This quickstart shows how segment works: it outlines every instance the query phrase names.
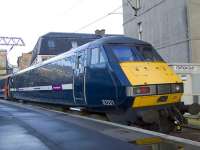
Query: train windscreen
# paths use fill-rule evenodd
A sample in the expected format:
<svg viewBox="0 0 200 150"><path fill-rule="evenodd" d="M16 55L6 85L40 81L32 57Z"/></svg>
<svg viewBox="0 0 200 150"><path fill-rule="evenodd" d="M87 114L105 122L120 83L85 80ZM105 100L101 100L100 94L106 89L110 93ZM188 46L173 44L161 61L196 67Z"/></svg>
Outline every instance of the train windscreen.
<svg viewBox="0 0 200 150"><path fill-rule="evenodd" d="M160 56L152 46L143 46L145 45L137 46L132 46L122 45L124 46L109 45L108 48L112 50L114 54L118 61L122 62L125 61L143 61L154 62L163 61L163 60Z"/></svg>

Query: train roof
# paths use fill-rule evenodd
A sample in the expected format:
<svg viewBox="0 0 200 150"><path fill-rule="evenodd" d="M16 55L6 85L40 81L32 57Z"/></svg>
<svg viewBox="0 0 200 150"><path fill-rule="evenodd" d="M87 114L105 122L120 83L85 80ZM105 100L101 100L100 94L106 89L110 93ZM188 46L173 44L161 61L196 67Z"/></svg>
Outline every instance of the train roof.
<svg viewBox="0 0 200 150"><path fill-rule="evenodd" d="M92 44L96 43L97 44L103 44L101 45L108 44L123 44L121 43L126 44L131 44L142 45L146 44L144 45L152 45L144 41L140 40L125 36L121 35L117 35L119 36L115 36L103 37L100 39L98 39L90 43Z"/></svg>
<svg viewBox="0 0 200 150"><path fill-rule="evenodd" d="M128 44L145 45L152 45L148 43L140 40L136 39L121 35L116 35L118 36L113 36L103 37L94 41L87 43L79 47L75 48L70 51L66 52L54 57L47 60L39 64L34 65L29 67L14 74L15 75L22 73L27 71L41 66L52 62L56 60L58 60L62 58L68 56L66 55L70 55L70 53L74 53L74 52L85 48L90 47L94 45L98 45L111 44Z"/></svg>

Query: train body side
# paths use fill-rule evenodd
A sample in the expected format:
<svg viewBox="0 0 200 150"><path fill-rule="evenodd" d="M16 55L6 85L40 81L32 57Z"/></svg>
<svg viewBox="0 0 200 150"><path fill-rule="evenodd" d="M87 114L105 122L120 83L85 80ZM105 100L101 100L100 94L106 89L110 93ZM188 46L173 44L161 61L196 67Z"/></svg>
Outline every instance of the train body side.
<svg viewBox="0 0 200 150"><path fill-rule="evenodd" d="M1 98L4 97L4 93L5 89L4 90L5 79L1 79L0 82L0 96Z"/></svg>
<svg viewBox="0 0 200 150"><path fill-rule="evenodd" d="M14 98L49 103L62 104L70 106L80 106L90 108L94 108L103 111L106 109L127 108L129 107L134 108L140 108L164 105L178 103L181 97L181 92L175 93L177 92L166 91L159 93L157 92L144 95L138 95L132 92L134 87L142 87L150 85L154 86L155 90L162 87L165 90L171 89L173 84L181 84L181 81L169 68L165 62L145 62L145 60L126 62L121 62L117 61L113 53L112 49L107 48L105 45L121 45L125 44L126 45L131 43L134 47L137 45L150 46L149 44L141 41L123 37L118 37L114 38L104 38L101 40L87 44L76 49L65 53L41 64L31 67L24 71L18 73L13 76L11 80L10 90Z"/></svg>
<svg viewBox="0 0 200 150"><path fill-rule="evenodd" d="M81 107L88 110L105 113L111 121L120 122L126 124L142 122L155 125L163 131L166 132L170 131L172 127L181 125L184 120L182 115L176 107L180 103L183 92L183 84L181 80L163 60L152 46L146 42L122 36L116 36L114 37L106 37L89 43L69 51L36 65L32 66L13 75L9 79L9 90L8 94L10 98L21 99L31 101L63 105L69 107Z"/></svg>
<svg viewBox="0 0 200 150"><path fill-rule="evenodd" d="M102 112L105 106L109 107L114 105L113 101L115 101L118 95L116 87L120 87L116 81L107 60L106 54L100 46L96 45L88 46L82 47L76 51L72 51L58 57L52 61L43 64L26 70L18 73L12 76L10 88L13 98L47 103L60 104L70 106L75 106L93 108L98 108ZM91 52L93 49L98 51L98 55L101 52L103 58L102 62L99 60L99 63L91 64L90 59Z"/></svg>
<svg viewBox="0 0 200 150"><path fill-rule="evenodd" d="M72 86L73 76L72 66L73 58L73 52L71 56L71 54L66 57L59 58L52 62L33 67L24 72L15 74L12 78L11 81L10 90L12 94L13 97L17 99L24 99L22 100L41 102L48 103L61 104L74 105L73 96Z"/></svg>

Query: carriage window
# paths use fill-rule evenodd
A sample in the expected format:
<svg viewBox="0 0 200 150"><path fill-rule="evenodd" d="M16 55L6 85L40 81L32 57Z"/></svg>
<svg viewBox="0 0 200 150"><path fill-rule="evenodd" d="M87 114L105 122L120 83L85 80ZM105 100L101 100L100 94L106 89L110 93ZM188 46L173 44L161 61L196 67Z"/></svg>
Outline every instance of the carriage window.
<svg viewBox="0 0 200 150"><path fill-rule="evenodd" d="M81 55L77 57L77 68L80 68L82 63L81 62L81 58L82 56Z"/></svg>
<svg viewBox="0 0 200 150"><path fill-rule="evenodd" d="M64 59L65 63L64 66L72 67L70 66L72 66L71 59L69 56L68 58L66 58Z"/></svg>
<svg viewBox="0 0 200 150"><path fill-rule="evenodd" d="M92 48L91 55L91 63L92 65L95 64L99 64L107 62L106 61L101 50L98 48L94 48L93 50Z"/></svg>
<svg viewBox="0 0 200 150"><path fill-rule="evenodd" d="M92 48L91 55L91 64L97 64L99 61L99 49L98 48L94 48L93 50Z"/></svg>
<svg viewBox="0 0 200 150"><path fill-rule="evenodd" d="M100 63L105 63L105 59L103 55L102 51L100 51Z"/></svg>
<svg viewBox="0 0 200 150"><path fill-rule="evenodd" d="M91 64L96 64L105 63L105 59L102 52L99 48L95 48L91 50Z"/></svg>

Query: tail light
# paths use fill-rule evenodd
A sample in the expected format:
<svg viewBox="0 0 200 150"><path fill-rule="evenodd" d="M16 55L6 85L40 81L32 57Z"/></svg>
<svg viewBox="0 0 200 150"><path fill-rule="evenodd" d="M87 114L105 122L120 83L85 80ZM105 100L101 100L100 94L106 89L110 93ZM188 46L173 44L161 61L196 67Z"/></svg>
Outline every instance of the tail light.
<svg viewBox="0 0 200 150"><path fill-rule="evenodd" d="M168 84L154 85L140 86L126 87L126 92L127 96L137 96L152 95L156 95L156 94L158 95L174 93L182 93L184 92L184 88L182 83L174 83L172 84Z"/></svg>
<svg viewBox="0 0 200 150"><path fill-rule="evenodd" d="M133 91L136 95L139 94L149 94L150 92L150 87L146 86L137 86L139 87L135 87L134 86Z"/></svg>
<svg viewBox="0 0 200 150"><path fill-rule="evenodd" d="M132 96L147 95L152 95L156 94L156 86L154 85L151 85L147 86L141 86L127 87L126 92L127 90L127 96Z"/></svg>

